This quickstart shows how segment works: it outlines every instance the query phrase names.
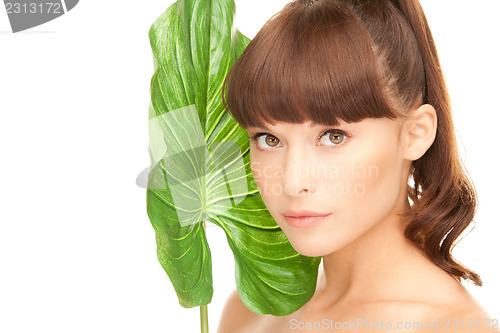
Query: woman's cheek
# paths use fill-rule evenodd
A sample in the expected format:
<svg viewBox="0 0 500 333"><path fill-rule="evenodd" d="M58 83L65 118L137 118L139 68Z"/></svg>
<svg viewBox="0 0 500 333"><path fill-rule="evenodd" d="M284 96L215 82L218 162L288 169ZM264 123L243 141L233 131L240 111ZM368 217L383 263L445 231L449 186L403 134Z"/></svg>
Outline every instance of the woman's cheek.
<svg viewBox="0 0 500 333"><path fill-rule="evenodd" d="M258 161L253 161L255 162L251 162L251 171L255 180L258 182L262 174L262 172L261 167L260 169L261 163Z"/></svg>
<svg viewBox="0 0 500 333"><path fill-rule="evenodd" d="M271 165L267 163L260 162L256 162L252 166L252 172L254 179L256 185L260 193L264 200L269 197L279 195L281 191L275 175L275 171L276 167Z"/></svg>
<svg viewBox="0 0 500 333"><path fill-rule="evenodd" d="M360 177L355 180L363 190L363 194L358 201L365 209L373 214L373 219L381 218L395 207L399 199L401 184L401 174L402 168L395 152L379 151L377 155L372 155L370 159L364 166L368 172L365 177Z"/></svg>

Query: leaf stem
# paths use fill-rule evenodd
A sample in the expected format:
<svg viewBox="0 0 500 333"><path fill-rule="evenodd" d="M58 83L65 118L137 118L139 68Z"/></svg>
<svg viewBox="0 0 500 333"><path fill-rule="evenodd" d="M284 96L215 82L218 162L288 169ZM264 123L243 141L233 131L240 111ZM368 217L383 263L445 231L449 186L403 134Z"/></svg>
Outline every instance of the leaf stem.
<svg viewBox="0 0 500 333"><path fill-rule="evenodd" d="M200 306L200 321L201 333L209 333L208 314L208 305L202 305L204 306ZM206 230L206 220L203 220L203 229Z"/></svg>
<svg viewBox="0 0 500 333"><path fill-rule="evenodd" d="M208 316L208 312L207 310L208 306L206 305L202 305L204 306L200 306L200 319L201 329L201 333L209 333Z"/></svg>

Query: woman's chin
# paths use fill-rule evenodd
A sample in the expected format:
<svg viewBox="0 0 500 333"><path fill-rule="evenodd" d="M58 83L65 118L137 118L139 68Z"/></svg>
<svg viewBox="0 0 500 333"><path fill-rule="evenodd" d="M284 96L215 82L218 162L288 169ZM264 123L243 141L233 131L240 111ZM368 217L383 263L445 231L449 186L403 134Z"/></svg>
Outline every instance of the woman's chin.
<svg viewBox="0 0 500 333"><path fill-rule="evenodd" d="M331 248L326 248L326 247L316 243L316 244L308 242L296 242L292 241L290 242L295 251L302 255L309 257L314 257L323 256L328 254L332 252Z"/></svg>

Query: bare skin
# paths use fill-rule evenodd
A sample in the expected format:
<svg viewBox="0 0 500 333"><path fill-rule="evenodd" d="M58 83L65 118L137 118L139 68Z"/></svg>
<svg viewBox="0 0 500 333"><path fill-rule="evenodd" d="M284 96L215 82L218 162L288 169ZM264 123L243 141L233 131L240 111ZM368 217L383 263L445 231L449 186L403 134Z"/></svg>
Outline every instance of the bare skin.
<svg viewBox="0 0 500 333"><path fill-rule="evenodd" d="M264 179L256 177L264 202L297 251L306 255L322 255L323 259L314 296L301 308L288 316L256 315L243 304L235 290L229 298L225 306L218 329L218 333L247 333L324 332L338 331L371 332L391 331L399 332L499 332L498 327L492 330L491 316L480 306L460 283L436 265L419 249L404 237L405 221L399 214L410 209L406 191L410 163L423 155L435 138L436 124L435 110L429 105L416 109L414 119L398 124L383 120L369 121L344 129L354 135L343 147L327 151L325 147L313 146L310 139L317 137L316 128L299 125L282 126L272 129L282 145L272 150L254 151L253 158L263 169L267 164L298 163L313 158L326 164L344 163L351 165L359 152L358 164L377 166L380 174L376 179L362 180L367 193L362 197L335 198L333 206L327 206L332 197L302 186L312 179L273 178L265 180L272 184L279 181L300 190L277 194L264 191ZM323 211L337 214L322 226L298 230L288 226L279 213L299 202L308 204L323 202L313 208L326 207ZM305 193L315 195L314 200L306 201ZM338 178L331 181L338 183L347 180Z"/></svg>
<svg viewBox="0 0 500 333"><path fill-rule="evenodd" d="M381 326L376 327L374 323L392 323L394 328L400 322L410 326L405 329L392 329L399 332L489 332L498 332L498 330L486 329L487 323L491 329L493 323L488 321L491 317L471 296L462 285L427 259L421 252L402 238L399 242L379 244L379 250L372 252L372 256L359 260L354 260L356 253L336 253L324 258L323 268L320 272L317 289L310 301L297 311L287 316L258 315L250 311L241 301L235 290L229 298L224 309L218 332L223 333L267 332L271 333L288 332L327 332L333 329L305 329L306 322L316 322L333 321L333 325L344 325L345 331L366 332L381 331ZM391 226L388 222L386 227L370 231L372 239L376 238L377 234L390 232ZM335 273L328 269L343 256L350 259L337 263ZM351 322L355 322L357 326L346 326ZM371 330L366 322L374 324Z"/></svg>

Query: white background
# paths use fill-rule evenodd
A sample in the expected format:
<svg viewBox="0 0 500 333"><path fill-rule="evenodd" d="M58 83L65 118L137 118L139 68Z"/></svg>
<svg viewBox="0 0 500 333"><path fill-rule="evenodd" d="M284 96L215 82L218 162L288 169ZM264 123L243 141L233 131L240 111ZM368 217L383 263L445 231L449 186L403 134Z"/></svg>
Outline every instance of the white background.
<svg viewBox="0 0 500 333"><path fill-rule="evenodd" d="M147 167L149 84L154 69L147 30L153 22L173 1L99 1L85 0L63 17L23 32L12 35L6 13L0 12L0 135L1 158L0 169L0 332L199 332L198 309L184 309L179 305L172 286L157 260L154 233L146 213L145 190L135 184L136 176ZM476 218L477 226L454 250L455 257L482 276L485 286L480 288L465 284L471 293L495 318L500 319L500 252L498 207L499 135L500 108L498 102L500 73L498 39L500 30L498 21L499 1L486 1L422 0L439 52L450 90L461 151L478 190L480 203ZM233 259L222 231L210 225L207 231L212 251L215 291L209 310L211 332L215 332L225 299L235 285ZM267 19L288 1L239 0L237 27L251 38Z"/></svg>

